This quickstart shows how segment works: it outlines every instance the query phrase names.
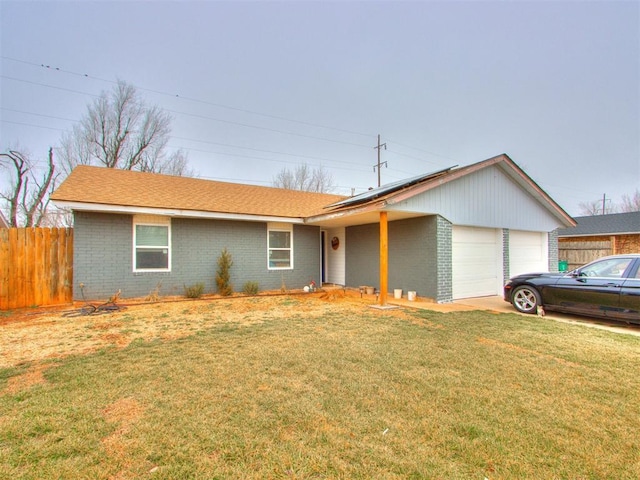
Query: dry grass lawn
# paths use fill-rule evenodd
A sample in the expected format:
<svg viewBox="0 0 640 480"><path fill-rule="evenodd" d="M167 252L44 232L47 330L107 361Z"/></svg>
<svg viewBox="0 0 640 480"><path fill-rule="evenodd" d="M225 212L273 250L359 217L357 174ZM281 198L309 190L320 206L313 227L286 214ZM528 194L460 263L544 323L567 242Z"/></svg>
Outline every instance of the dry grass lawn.
<svg viewBox="0 0 640 480"><path fill-rule="evenodd" d="M381 479L430 478L494 480L515 478L640 479L640 376L640 338L530 317L482 312L443 313L410 309L383 311L368 308L373 299L340 293L195 300L128 306L125 310L98 316L64 317L61 311L25 312L0 317L0 478L182 479L186 478Z"/></svg>

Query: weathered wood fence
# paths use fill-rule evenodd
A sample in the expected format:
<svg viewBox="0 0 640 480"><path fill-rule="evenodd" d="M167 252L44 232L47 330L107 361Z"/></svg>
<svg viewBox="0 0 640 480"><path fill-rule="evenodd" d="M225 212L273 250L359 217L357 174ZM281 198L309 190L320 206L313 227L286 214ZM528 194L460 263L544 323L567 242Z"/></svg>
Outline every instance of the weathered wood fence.
<svg viewBox="0 0 640 480"><path fill-rule="evenodd" d="M635 234L633 235L622 234L624 235L577 237L560 239L558 246L558 258L568 262L568 269L571 270L594 260L608 255L634 253L640 252L640 235Z"/></svg>
<svg viewBox="0 0 640 480"><path fill-rule="evenodd" d="M73 230L69 228L12 228L8 229L0 229L0 310L5 310L24 307L63 304L72 302L73 250Z"/></svg>
<svg viewBox="0 0 640 480"><path fill-rule="evenodd" d="M568 271L597 259L612 254L611 242L607 240L586 241L582 240L574 241L559 241L558 254L558 258L568 262Z"/></svg>

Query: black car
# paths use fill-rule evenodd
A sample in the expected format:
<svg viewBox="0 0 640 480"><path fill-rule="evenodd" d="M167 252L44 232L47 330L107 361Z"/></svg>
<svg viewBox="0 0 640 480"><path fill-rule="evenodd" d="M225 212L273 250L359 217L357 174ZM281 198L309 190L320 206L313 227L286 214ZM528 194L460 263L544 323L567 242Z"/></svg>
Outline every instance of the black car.
<svg viewBox="0 0 640 480"><path fill-rule="evenodd" d="M567 273L535 273L518 275L510 279L504 288L504 300L511 303L519 311L525 313L536 313L540 307L546 310L620 320L640 324L640 254L610 256L599 259Z"/></svg>

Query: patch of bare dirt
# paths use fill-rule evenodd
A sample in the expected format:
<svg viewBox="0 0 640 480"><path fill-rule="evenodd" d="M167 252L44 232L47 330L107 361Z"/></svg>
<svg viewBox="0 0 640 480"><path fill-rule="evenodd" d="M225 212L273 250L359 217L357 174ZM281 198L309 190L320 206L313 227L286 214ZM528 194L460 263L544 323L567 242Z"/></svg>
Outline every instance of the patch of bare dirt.
<svg viewBox="0 0 640 480"><path fill-rule="evenodd" d="M23 374L14 376L9 378L5 391L7 394L12 394L31 388L32 386L44 383L45 379L43 375L44 370L51 367L53 364L36 364Z"/></svg>
<svg viewBox="0 0 640 480"><path fill-rule="evenodd" d="M270 319L287 317L292 314L291 304L295 304L295 312L321 315L332 311L345 314L352 312L376 312L367 307L375 302L375 297L348 290L336 289L307 294L294 294L288 295L266 294L250 297L214 297L195 300L180 298L165 299L156 303L147 303L125 300L119 303L124 309L99 315L65 316L77 310L81 305L35 310L24 310L0 317L0 368L64 357L71 355L90 353L108 347L124 348L134 340L175 339L187 336L215 324L230 323L242 325L261 323ZM27 383L40 381L41 371L35 370L30 374L33 380L18 380L21 376L11 381ZM411 318L400 309L379 314Z"/></svg>
<svg viewBox="0 0 640 480"><path fill-rule="evenodd" d="M128 397L118 400L105 408L102 412L106 421L117 425L115 430L108 436L102 440L103 445L108 455L119 460L119 463L122 467L120 471L115 475L110 478L115 479L133 478L128 468L128 453L133 446L127 436L132 426L144 413L144 407L135 399Z"/></svg>

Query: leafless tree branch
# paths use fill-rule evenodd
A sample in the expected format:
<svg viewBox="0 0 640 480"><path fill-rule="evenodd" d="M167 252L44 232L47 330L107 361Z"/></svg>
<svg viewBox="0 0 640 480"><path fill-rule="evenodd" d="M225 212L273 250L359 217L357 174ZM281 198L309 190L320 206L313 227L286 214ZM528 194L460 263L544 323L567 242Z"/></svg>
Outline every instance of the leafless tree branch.
<svg viewBox="0 0 640 480"><path fill-rule="evenodd" d="M313 169L306 164L298 165L293 171L284 168L274 176L273 183L275 187L287 189L321 193L329 193L334 189L333 178L329 172L321 166Z"/></svg>
<svg viewBox="0 0 640 480"><path fill-rule="evenodd" d="M20 152L11 150L7 153L0 154L0 156L9 160L9 167L11 171L11 184L7 192L0 194L0 198L4 199L9 205L9 226L14 227L22 226L29 227L38 226L46 219L49 196L55 185L55 167L52 148L49 148L48 166L41 180L36 177L33 165L29 158Z"/></svg>
<svg viewBox="0 0 640 480"><path fill-rule="evenodd" d="M170 133L171 116L156 106L149 106L141 100L134 86L120 80L112 92L103 92L101 96L88 107L87 113L71 133L63 137L61 150L63 169L68 174L76 165L89 164L101 165L110 168L159 172L168 167L164 164L174 158L179 158L183 163L182 167L173 169L175 174L183 174L190 171L186 168L187 157L182 153L177 157L165 154Z"/></svg>

